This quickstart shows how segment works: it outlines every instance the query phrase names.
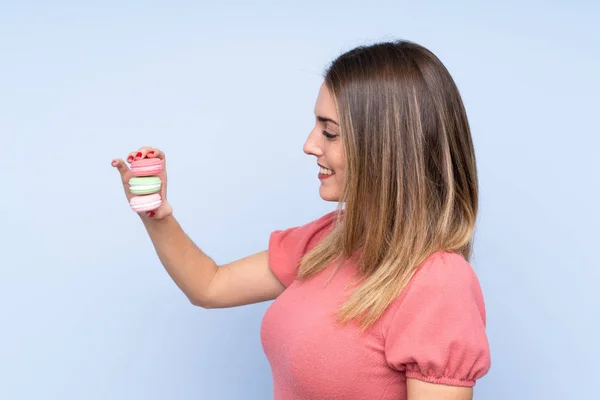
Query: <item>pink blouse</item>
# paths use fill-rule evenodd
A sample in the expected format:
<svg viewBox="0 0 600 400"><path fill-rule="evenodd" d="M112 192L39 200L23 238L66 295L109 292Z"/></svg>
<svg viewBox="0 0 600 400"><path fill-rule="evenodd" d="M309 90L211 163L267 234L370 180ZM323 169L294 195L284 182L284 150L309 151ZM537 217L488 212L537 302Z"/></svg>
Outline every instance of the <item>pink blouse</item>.
<svg viewBox="0 0 600 400"><path fill-rule="evenodd" d="M261 341L272 370L275 400L313 400L320 399L353 400L362 399L399 400L406 399L406 378L414 378L428 382L459 386L474 386L477 379L485 375L490 367L490 351L485 330L485 306L479 282L470 264L460 255L447 252L436 252L422 264L407 287L376 323L362 335L356 325L339 326L335 320L335 314L343 299L344 286L353 275L355 267L347 261L327 283L332 271L332 266L306 281L296 280L297 263L302 255L317 244L329 231L334 221L335 211L305 225L271 233L269 244L269 265L286 289L267 309L261 325Z"/></svg>

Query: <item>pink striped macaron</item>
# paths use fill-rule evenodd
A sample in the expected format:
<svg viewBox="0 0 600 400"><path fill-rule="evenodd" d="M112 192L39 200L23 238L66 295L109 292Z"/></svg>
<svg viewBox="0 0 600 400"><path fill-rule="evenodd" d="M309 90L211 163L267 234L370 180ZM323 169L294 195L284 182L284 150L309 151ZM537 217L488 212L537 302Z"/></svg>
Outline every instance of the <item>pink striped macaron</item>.
<svg viewBox="0 0 600 400"><path fill-rule="evenodd" d="M152 194L139 196L135 196L130 199L130 205L133 210L138 213L155 210L155 209L159 208L162 203L162 200L159 193Z"/></svg>
<svg viewBox="0 0 600 400"><path fill-rule="evenodd" d="M131 164L131 172L133 176L148 176L157 175L162 171L163 167L163 163L161 159L157 158L147 158L139 160L133 161Z"/></svg>

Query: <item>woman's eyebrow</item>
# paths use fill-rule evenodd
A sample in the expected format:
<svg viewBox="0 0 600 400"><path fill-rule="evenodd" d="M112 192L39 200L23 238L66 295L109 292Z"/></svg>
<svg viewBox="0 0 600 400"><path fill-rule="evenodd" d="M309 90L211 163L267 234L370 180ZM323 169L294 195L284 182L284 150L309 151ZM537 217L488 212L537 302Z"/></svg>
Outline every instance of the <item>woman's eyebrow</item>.
<svg viewBox="0 0 600 400"><path fill-rule="evenodd" d="M338 126L340 125L335 121L329 118L324 117L316 115L318 116L316 116L317 120L318 120L322 122L330 122Z"/></svg>

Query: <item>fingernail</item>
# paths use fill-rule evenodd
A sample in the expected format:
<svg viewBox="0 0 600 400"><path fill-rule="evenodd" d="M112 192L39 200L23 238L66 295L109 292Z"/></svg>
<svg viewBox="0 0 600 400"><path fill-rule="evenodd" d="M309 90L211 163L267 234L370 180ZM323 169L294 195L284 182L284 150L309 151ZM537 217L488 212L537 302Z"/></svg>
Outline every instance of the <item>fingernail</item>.
<svg viewBox="0 0 600 400"><path fill-rule="evenodd" d="M146 214L148 214L148 217L153 217L155 216L155 212L154 211L150 211Z"/></svg>
<svg viewBox="0 0 600 400"><path fill-rule="evenodd" d="M129 161L127 162L129 162L133 161L134 157L133 156L129 156L127 160Z"/></svg>
<svg viewBox="0 0 600 400"><path fill-rule="evenodd" d="M150 155L154 154L154 151L150 151L149 153L148 151L148 155Z"/></svg>
<svg viewBox="0 0 600 400"><path fill-rule="evenodd" d="M140 152L139 151L136 155L136 158L141 158L142 157L142 153Z"/></svg>

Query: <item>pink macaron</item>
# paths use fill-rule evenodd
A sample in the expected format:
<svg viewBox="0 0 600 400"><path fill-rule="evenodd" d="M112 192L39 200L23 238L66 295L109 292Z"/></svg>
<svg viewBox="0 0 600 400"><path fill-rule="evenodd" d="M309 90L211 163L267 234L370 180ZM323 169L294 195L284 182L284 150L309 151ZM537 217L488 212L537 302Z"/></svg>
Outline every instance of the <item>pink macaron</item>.
<svg viewBox="0 0 600 400"><path fill-rule="evenodd" d="M147 158L139 160L133 161L131 164L131 172L133 176L147 176L158 175L163 169L163 161L158 158Z"/></svg>
<svg viewBox="0 0 600 400"><path fill-rule="evenodd" d="M135 196L130 199L130 205L133 211L138 213L150 211L157 209L162 204L162 200L159 193L152 194L139 196Z"/></svg>

